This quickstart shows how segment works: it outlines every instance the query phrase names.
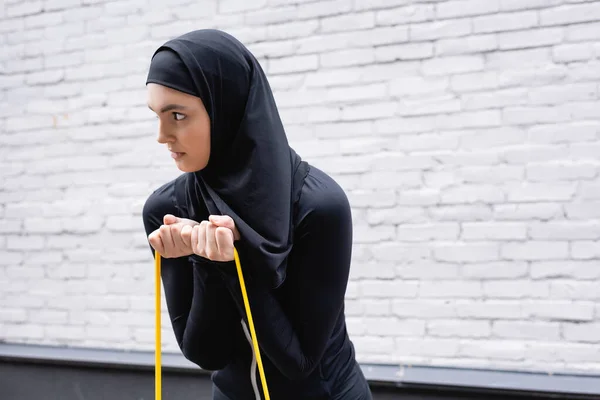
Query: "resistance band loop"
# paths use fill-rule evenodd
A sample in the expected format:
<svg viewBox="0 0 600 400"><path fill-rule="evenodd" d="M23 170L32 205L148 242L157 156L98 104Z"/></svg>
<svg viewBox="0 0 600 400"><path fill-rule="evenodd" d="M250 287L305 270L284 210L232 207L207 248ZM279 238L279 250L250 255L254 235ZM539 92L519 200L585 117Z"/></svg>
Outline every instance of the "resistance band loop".
<svg viewBox="0 0 600 400"><path fill-rule="evenodd" d="M155 279L156 283L155 290L156 294L155 315L156 332L155 353L155 400L161 400L161 338L160 334L161 330L161 303L160 299L161 287L161 275L160 271L161 267L161 257L157 250L155 253L155 271L156 275ZM237 269L243 299L248 320L254 351L256 355L258 368L261 379L265 400L270 400L270 398L265 375L257 339L243 275L237 250L234 247L234 257Z"/></svg>
<svg viewBox="0 0 600 400"><path fill-rule="evenodd" d="M157 250L155 253L155 400L161 400L162 395L161 382L161 257Z"/></svg>

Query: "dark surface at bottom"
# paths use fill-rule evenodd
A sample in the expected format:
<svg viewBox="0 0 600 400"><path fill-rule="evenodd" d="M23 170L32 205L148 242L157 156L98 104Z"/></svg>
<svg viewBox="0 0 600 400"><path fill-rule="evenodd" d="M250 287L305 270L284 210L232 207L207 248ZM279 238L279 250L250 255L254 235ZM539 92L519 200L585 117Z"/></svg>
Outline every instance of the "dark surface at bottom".
<svg viewBox="0 0 600 400"><path fill-rule="evenodd" d="M34 364L11 362L0 362L0 400L146 400L154 400L154 372L150 370L109 369L74 366L61 366L49 364ZM167 400L211 400L211 383L208 375L200 373L190 373L164 370L162 378L162 399ZM375 400L390 400L394 399L411 400L493 400L543 399L562 398L564 397L524 397L505 394L468 394L404 388L390 388L373 386L373 396Z"/></svg>

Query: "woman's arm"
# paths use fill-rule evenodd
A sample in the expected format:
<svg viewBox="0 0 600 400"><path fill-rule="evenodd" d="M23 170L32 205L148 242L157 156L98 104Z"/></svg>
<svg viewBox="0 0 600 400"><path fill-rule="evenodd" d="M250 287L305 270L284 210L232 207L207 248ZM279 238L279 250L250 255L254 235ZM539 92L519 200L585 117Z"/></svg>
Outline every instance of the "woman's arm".
<svg viewBox="0 0 600 400"><path fill-rule="evenodd" d="M161 274L167 306L176 339L184 356L202 368L208 370L222 369L230 360L233 349L232 342L235 330L239 328L239 316L229 292L221 279L215 271L199 262L191 262L188 257L162 259ZM165 185L150 196L144 205L143 220L147 236L162 224L162 219L165 214L175 214L176 210L173 204L172 186Z"/></svg>
<svg viewBox="0 0 600 400"><path fill-rule="evenodd" d="M297 232L297 238L287 266L287 278L281 290L285 292L285 310L269 289L261 289L251 280L247 280L248 294L259 343L263 352L285 376L293 380L306 378L320 362L336 324L343 310L351 256L352 234L352 225L350 209L345 194L336 192L317 201L306 216ZM240 299L239 285L232 273L229 273L229 285L236 293L236 298ZM244 270L244 259L240 260ZM231 271L230 267L223 270Z"/></svg>

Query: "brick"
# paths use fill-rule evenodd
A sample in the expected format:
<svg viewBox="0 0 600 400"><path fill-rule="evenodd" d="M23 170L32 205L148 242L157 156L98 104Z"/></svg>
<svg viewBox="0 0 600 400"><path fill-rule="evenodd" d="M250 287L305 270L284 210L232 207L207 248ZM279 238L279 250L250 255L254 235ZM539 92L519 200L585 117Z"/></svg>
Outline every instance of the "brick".
<svg viewBox="0 0 600 400"><path fill-rule="evenodd" d="M28 15L36 14L42 11L43 7L42 1L30 1L26 2L19 2L15 4L7 4L5 12L6 12L6 16L10 18L21 17Z"/></svg>
<svg viewBox="0 0 600 400"><path fill-rule="evenodd" d="M571 5L566 5L559 7L552 8L540 11L540 25L560 25L582 23L580 22L596 21L600 16L600 5L593 3L587 3L589 4Z"/></svg>
<svg viewBox="0 0 600 400"><path fill-rule="evenodd" d="M563 336L565 340L579 342L589 342L596 343L600 341L600 323L564 323L562 328L563 330Z"/></svg>
<svg viewBox="0 0 600 400"><path fill-rule="evenodd" d="M504 222L466 222L462 224L461 234L461 238L465 240L508 240L527 239L527 227L524 223Z"/></svg>
<svg viewBox="0 0 600 400"><path fill-rule="evenodd" d="M392 301L392 307L393 313L399 317L404 318L432 319L438 318L448 318L455 317L457 312L457 308L454 302L443 300L414 300L396 299Z"/></svg>
<svg viewBox="0 0 600 400"><path fill-rule="evenodd" d="M589 159L591 161L595 161L595 155L600 147L600 143L596 142L597 143L576 143L570 145L570 154L572 158L583 160Z"/></svg>
<svg viewBox="0 0 600 400"><path fill-rule="evenodd" d="M573 198L576 191L576 186L571 183L558 182L556 183L537 183L509 184L507 188L507 200L510 202L534 202L557 201L567 201Z"/></svg>
<svg viewBox="0 0 600 400"><path fill-rule="evenodd" d="M586 43L578 43L576 44L563 44L554 46L553 50L553 60L558 63L567 63L577 61L581 61L590 60L594 59L595 55L594 47L590 44Z"/></svg>
<svg viewBox="0 0 600 400"><path fill-rule="evenodd" d="M536 27L538 24L538 16L537 12L531 11L524 11L526 12L510 13L504 13L486 16L477 17L473 18L473 33L482 33L501 32L521 30Z"/></svg>
<svg viewBox="0 0 600 400"><path fill-rule="evenodd" d="M445 93L449 87L450 82L448 78L441 77L431 78L413 77L404 77L395 79L390 82L390 95L403 98L407 96L414 96L431 95L439 93Z"/></svg>
<svg viewBox="0 0 600 400"><path fill-rule="evenodd" d="M67 323L68 315L66 311L50 310L31 310L28 316L31 322L42 324L56 324L58 325Z"/></svg>
<svg viewBox="0 0 600 400"><path fill-rule="evenodd" d="M534 318L546 320L571 321L592 321L594 316L594 307L592 302L575 302L570 300L564 301L559 301L545 300L541 301L529 302L523 305L525 311L529 318Z"/></svg>
<svg viewBox="0 0 600 400"><path fill-rule="evenodd" d="M389 354L393 352L395 348L395 343L393 337L369 336L361 336L353 338L353 343L358 351L362 353L371 354Z"/></svg>
<svg viewBox="0 0 600 400"><path fill-rule="evenodd" d="M575 24L567 26L565 36L566 40L572 42L586 41L600 38L600 22L595 22L580 24Z"/></svg>
<svg viewBox="0 0 600 400"><path fill-rule="evenodd" d="M495 50L498 48L498 40L496 35L490 34L484 35L470 36L466 38L448 39L443 39L436 42L435 49L436 55L443 56L451 56L475 53L487 52Z"/></svg>
<svg viewBox="0 0 600 400"><path fill-rule="evenodd" d="M312 70L316 70L318 65L318 57L315 55L309 55L305 56L297 56L291 57L272 60L269 65L269 73L276 74L295 72L307 71Z"/></svg>
<svg viewBox="0 0 600 400"><path fill-rule="evenodd" d="M37 28L47 26L57 25L63 23L63 17L62 13L56 12L45 12L41 14L32 15L24 18L25 24L26 29Z"/></svg>
<svg viewBox="0 0 600 400"><path fill-rule="evenodd" d="M323 1L306 3L300 2L296 5L296 15L293 19L309 19L344 13L349 13L353 8L353 1L349 0L327 0Z"/></svg>
<svg viewBox="0 0 600 400"><path fill-rule="evenodd" d="M77 6L81 5L81 0L44 0L43 7L44 11L49 11L67 9L77 9L76 5Z"/></svg>
<svg viewBox="0 0 600 400"><path fill-rule="evenodd" d="M267 38L270 40L278 40L295 38L300 37L306 37L316 33L319 28L319 21L302 21L300 22L294 22L268 26L267 33Z"/></svg>
<svg viewBox="0 0 600 400"><path fill-rule="evenodd" d="M509 298L513 299L526 298L538 299L543 298L548 298L550 291L550 285L546 282L534 282L523 280L514 280L510 281L506 280L496 281L491 280L482 282L483 288L483 293L486 297L497 298Z"/></svg>
<svg viewBox="0 0 600 400"><path fill-rule="evenodd" d="M355 224L354 229L354 241L357 243L375 243L383 241L387 241L394 238L394 226L372 226L360 224Z"/></svg>
<svg viewBox="0 0 600 400"><path fill-rule="evenodd" d="M575 259L595 259L600 257L600 241L581 241L577 242L573 242L571 245L571 256Z"/></svg>
<svg viewBox="0 0 600 400"><path fill-rule="evenodd" d="M380 9L387 8L392 8L396 6L404 6L412 2L408 0L356 0L354 6L356 10Z"/></svg>
<svg viewBox="0 0 600 400"><path fill-rule="evenodd" d="M375 60L379 62L383 62L426 59L432 57L434 53L434 47L432 43L407 43L409 44L394 45L377 47L375 50Z"/></svg>
<svg viewBox="0 0 600 400"><path fill-rule="evenodd" d="M421 283L419 290L419 298L479 298L482 294L482 288L480 282L449 281L425 281Z"/></svg>
<svg viewBox="0 0 600 400"><path fill-rule="evenodd" d="M436 117L436 126L437 126L443 129L455 129L487 127L492 127L501 125L501 119L502 113L498 110L485 110L481 111L474 111L466 112L450 115L440 115Z"/></svg>
<svg viewBox="0 0 600 400"><path fill-rule="evenodd" d="M366 298L391 298L412 297L416 297L419 288L418 283L414 283L395 281L367 280L360 282L360 294Z"/></svg>
<svg viewBox="0 0 600 400"><path fill-rule="evenodd" d="M591 183L593 182L588 183L582 182L581 185L581 199L586 200L593 199L591 200L600 199L600 184L595 182Z"/></svg>
<svg viewBox="0 0 600 400"><path fill-rule="evenodd" d="M461 204L468 203L466 204L481 202L490 204L493 203L502 203L505 199L505 195L502 189L495 186L471 185L461 185L463 186L449 188L445 189L441 194L440 204Z"/></svg>
<svg viewBox="0 0 600 400"><path fill-rule="evenodd" d="M433 189L419 189L415 190L404 190L398 193L397 202L399 205L410 206L437 205L440 200L440 191Z"/></svg>
<svg viewBox="0 0 600 400"><path fill-rule="evenodd" d="M395 114L398 104L394 102L380 102L378 103L372 103L364 105L348 106L343 108L341 118L348 121L374 119L386 117L389 117Z"/></svg>
<svg viewBox="0 0 600 400"><path fill-rule="evenodd" d="M538 164L529 164L526 168L526 176L529 181L539 181L544 182L563 181L584 180L588 180L597 176L600 169L596 165L583 163L571 164L540 163Z"/></svg>
<svg viewBox="0 0 600 400"><path fill-rule="evenodd" d="M471 110L502 108L512 106L524 105L528 104L528 92L526 89L516 88L508 88L484 93L466 94L461 97L463 109Z"/></svg>
<svg viewBox="0 0 600 400"><path fill-rule="evenodd" d="M435 260L445 262L477 262L494 261L499 259L499 246L495 243L482 242L478 243L459 243L439 244L433 247L433 253Z"/></svg>
<svg viewBox="0 0 600 400"><path fill-rule="evenodd" d="M422 72L426 75L450 75L478 71L482 70L484 66L484 62L483 57L472 55L470 56L457 56L437 58L423 62Z"/></svg>
<svg viewBox="0 0 600 400"><path fill-rule="evenodd" d="M457 265L450 263L446 263L431 261L423 261L421 262L417 262L399 265L396 269L396 276L405 279L430 280L442 280L455 279L459 274L459 268Z"/></svg>
<svg viewBox="0 0 600 400"><path fill-rule="evenodd" d="M528 272L527 264L523 262L492 262L494 263L473 264L463 265L461 268L461 275L468 279L504 279L523 278L527 276Z"/></svg>
<svg viewBox="0 0 600 400"><path fill-rule="evenodd" d="M445 171L423 171L423 179L427 187L437 189L435 190L445 189L456 185L461 182L459 182L458 177L455 172Z"/></svg>
<svg viewBox="0 0 600 400"><path fill-rule="evenodd" d="M509 11L527 9L531 9L551 7L561 4L564 0L500 0L500 4L501 10Z"/></svg>
<svg viewBox="0 0 600 400"><path fill-rule="evenodd" d="M506 123L511 125L544 123L563 122L570 120L571 116L566 108L548 106L546 107L540 106L536 107L532 106L523 106L519 107L506 107L503 111L503 119Z"/></svg>
<svg viewBox="0 0 600 400"><path fill-rule="evenodd" d="M350 14L328 17L322 18L320 21L320 30L323 32L334 32L348 30L358 30L372 28L375 26L375 14L372 12L365 12L367 13Z"/></svg>
<svg viewBox="0 0 600 400"><path fill-rule="evenodd" d="M365 316L369 317L370 316L386 316L390 314L391 310L391 304L390 300L384 299L362 299L361 304L364 310Z"/></svg>
<svg viewBox="0 0 600 400"><path fill-rule="evenodd" d="M530 225L529 236L536 239L563 239L567 240L600 239L600 224L596 222L558 221L552 221L545 223L538 223Z"/></svg>
<svg viewBox="0 0 600 400"><path fill-rule="evenodd" d="M526 35L521 32L514 32L502 33L498 35L498 48L502 50L517 49L521 49L554 45L562 42L564 38L564 32L562 28L545 28L547 29L528 30Z"/></svg>
<svg viewBox="0 0 600 400"><path fill-rule="evenodd" d="M48 84L57 83L63 80L65 75L64 71L60 70L48 70L50 71L39 72L35 72L25 75L25 82L30 85L34 86L42 84Z"/></svg>
<svg viewBox="0 0 600 400"><path fill-rule="evenodd" d="M332 123L325 123L315 124L315 133L318 138L331 138L352 137L369 135L373 130L371 122L334 122Z"/></svg>
<svg viewBox="0 0 600 400"><path fill-rule="evenodd" d="M434 40L443 38L464 36L470 34L472 31L471 24L469 19L455 19L453 20L439 21L420 23L411 24L409 34L410 41L415 41Z"/></svg>
<svg viewBox="0 0 600 400"><path fill-rule="evenodd" d="M362 280L362 279L373 280L383 279L387 280L392 279L396 276L395 271L393 264L387 263L374 262L371 261L367 262L357 262L352 264L351 271L351 279Z"/></svg>
<svg viewBox="0 0 600 400"><path fill-rule="evenodd" d="M438 134L407 134L399 137L395 144L394 149L407 152L425 150L450 150L457 149L459 142L457 137L446 134L442 135Z"/></svg>
<svg viewBox="0 0 600 400"><path fill-rule="evenodd" d="M424 208L418 207L397 206L393 208L369 209L367 212L367 221L371 224L379 224L385 222L396 224L412 222L413 223L422 222L426 220L426 214Z"/></svg>
<svg viewBox="0 0 600 400"><path fill-rule="evenodd" d="M539 78L532 82L532 78L535 78L535 74L545 73L546 74L557 74L564 71L561 67L547 65L552 59L552 50L549 48L529 48L527 49L510 50L499 52L491 53L486 56L486 70L493 70L498 69L502 70L499 77L501 87L510 85L509 77L515 76L514 81L517 77L526 76L523 81L514 82L513 85L524 85L531 86L539 82ZM517 70L514 66L518 62L520 66Z"/></svg>
<svg viewBox="0 0 600 400"><path fill-rule="evenodd" d="M548 298L552 299L569 300L597 300L599 295L598 290L598 285L596 282L564 281L554 281L550 283L550 293Z"/></svg>
<svg viewBox="0 0 600 400"><path fill-rule="evenodd" d="M461 74L452 76L450 80L450 88L455 92L462 92L481 91L498 88L498 73L491 71L485 71L483 72L477 72Z"/></svg>
<svg viewBox="0 0 600 400"><path fill-rule="evenodd" d="M462 318L477 319L521 319L525 318L525 314L521 302L516 300L461 300L456 303L457 316Z"/></svg>
<svg viewBox="0 0 600 400"><path fill-rule="evenodd" d="M452 320L451 320L438 320L427 322L427 333L433 337L461 337L482 338L489 337L491 333L490 323L487 321Z"/></svg>
<svg viewBox="0 0 600 400"><path fill-rule="evenodd" d="M440 19L461 17L478 15L498 12L500 9L500 0L454 0L452 1L446 1L438 4L436 10L436 16Z"/></svg>
<svg viewBox="0 0 600 400"><path fill-rule="evenodd" d="M259 9L267 5L267 0L261 0L250 3L250 4L242 0L223 0L218 2L218 11L221 13L234 13L243 12L251 10Z"/></svg>
<svg viewBox="0 0 600 400"><path fill-rule="evenodd" d="M567 259L569 256L569 244L566 242L543 240L533 240L525 242L508 242L502 244L500 252L502 258L510 260L546 260Z"/></svg>
<svg viewBox="0 0 600 400"><path fill-rule="evenodd" d="M43 249L45 242L45 238L41 236L28 235L26 236L8 236L7 239L6 250L26 250L30 251Z"/></svg>
<svg viewBox="0 0 600 400"><path fill-rule="evenodd" d="M461 101L450 95L444 95L435 97L416 99L411 99L401 100L401 106L398 113L403 116L419 116L436 114L453 113L461 111L462 108ZM452 137L447 134L431 136L440 136L445 141L452 141L451 147L455 147L458 142L457 137ZM437 146L437 148L445 148L446 144L445 145Z"/></svg>
<svg viewBox="0 0 600 400"><path fill-rule="evenodd" d="M352 49L336 51L320 55L320 66L325 68L340 67L369 64L375 61L375 54L374 50L370 48L364 49Z"/></svg>
<svg viewBox="0 0 600 400"><path fill-rule="evenodd" d="M502 183L514 181L521 181L523 178L525 169L521 166L514 166L502 165L490 167L491 166L475 166L471 167L462 167L457 170L460 181L467 183Z"/></svg>
<svg viewBox="0 0 600 400"><path fill-rule="evenodd" d="M594 267L596 261L592 260L569 260L567 261L549 261L535 262L531 264L531 278L536 279L563 278L587 280L600 278L600 269Z"/></svg>
<svg viewBox="0 0 600 400"><path fill-rule="evenodd" d="M555 85L530 89L529 94L529 102L532 104L559 104L578 101L592 101L597 97L598 91L598 85L583 83L581 84Z"/></svg>
<svg viewBox="0 0 600 400"><path fill-rule="evenodd" d="M493 321L492 326L492 333L494 337L513 339L517 339L554 340L560 340L561 332L561 328L559 324L555 322L540 322L500 321Z"/></svg>
<svg viewBox="0 0 600 400"><path fill-rule="evenodd" d="M408 24L433 20L435 17L435 12L434 5L426 4L413 4L413 5L390 9L382 10L377 12L375 17L377 25L395 25Z"/></svg>
<svg viewBox="0 0 600 400"><path fill-rule="evenodd" d="M431 249L421 244L410 244L399 246L395 243L384 243L380 244L373 245L373 253L375 261L392 261L394 262L399 259L402 259L407 262L414 261L420 261L431 258Z"/></svg>
<svg viewBox="0 0 600 400"><path fill-rule="evenodd" d="M445 240L456 240L459 235L459 224L446 223L444 224L405 224L401 225L396 228L396 239L403 241L422 241Z"/></svg>

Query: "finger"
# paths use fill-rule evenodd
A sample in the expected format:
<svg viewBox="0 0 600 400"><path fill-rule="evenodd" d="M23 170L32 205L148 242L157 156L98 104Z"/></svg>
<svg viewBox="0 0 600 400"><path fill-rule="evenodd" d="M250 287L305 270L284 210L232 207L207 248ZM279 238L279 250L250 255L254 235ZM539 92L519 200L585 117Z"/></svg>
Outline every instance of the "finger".
<svg viewBox="0 0 600 400"><path fill-rule="evenodd" d="M200 256L205 257L204 248L203 235L201 234L202 228L200 224L195 226L192 229L192 251L196 254Z"/></svg>
<svg viewBox="0 0 600 400"><path fill-rule="evenodd" d="M217 226L207 221L206 240L206 253L209 259L214 260L219 257L219 252L217 246L215 233L217 228Z"/></svg>
<svg viewBox="0 0 600 400"><path fill-rule="evenodd" d="M175 247L172 236L171 235L170 229L168 225L163 225L159 228L160 230L160 234L164 248L165 254L165 256L170 256L173 254Z"/></svg>
<svg viewBox="0 0 600 400"><path fill-rule="evenodd" d="M233 250L234 248L233 244L234 238L231 229L221 227L217 227L215 234L216 240L219 252L222 258L222 261L230 261L234 259L234 254Z"/></svg>
<svg viewBox="0 0 600 400"><path fill-rule="evenodd" d="M175 223L179 222L180 219L177 217L171 214L166 214L163 218L163 224L166 225L171 225Z"/></svg>
<svg viewBox="0 0 600 400"><path fill-rule="evenodd" d="M181 235L181 231L182 227L180 224L174 224L169 226L170 230L171 236L173 239L174 244L177 251L179 253L185 250L186 246Z"/></svg>
<svg viewBox="0 0 600 400"><path fill-rule="evenodd" d="M184 225L181 229L180 235L183 242L186 248L188 248L188 249L192 247L192 242L191 238L193 230L193 227L190 225Z"/></svg>
<svg viewBox="0 0 600 400"><path fill-rule="evenodd" d="M164 246L161 239L160 232L159 230L154 230L148 237L148 239L151 245L160 255L164 255Z"/></svg>
<svg viewBox="0 0 600 400"><path fill-rule="evenodd" d="M208 221L202 221L199 226L198 229L197 253L197 254L203 257L207 257L206 252L206 231L208 223Z"/></svg>
<svg viewBox="0 0 600 400"><path fill-rule="evenodd" d="M223 227L231 229L234 235L234 239L237 240L239 239L239 233L235 225L234 220L230 216L224 215L210 215L209 218L210 222L220 227Z"/></svg>

